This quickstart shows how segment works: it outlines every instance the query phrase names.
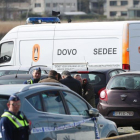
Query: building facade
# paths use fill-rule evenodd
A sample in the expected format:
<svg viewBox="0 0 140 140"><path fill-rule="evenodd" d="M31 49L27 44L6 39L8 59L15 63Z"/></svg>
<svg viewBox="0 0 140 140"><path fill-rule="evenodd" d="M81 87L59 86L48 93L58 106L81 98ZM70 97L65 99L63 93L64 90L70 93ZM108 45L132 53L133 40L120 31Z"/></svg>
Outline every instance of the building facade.
<svg viewBox="0 0 140 140"><path fill-rule="evenodd" d="M30 7L30 3L26 1L22 0L20 2L15 0L16 1L12 1L12 0L10 2L6 1L1 1L0 4L0 14L1 12L0 17L0 19L3 20L11 19L12 20L16 19L20 19L22 14L25 14L29 11L31 11Z"/></svg>
<svg viewBox="0 0 140 140"><path fill-rule="evenodd" d="M106 0L106 12L107 18L127 18L127 19L129 18L140 17L140 0Z"/></svg>
<svg viewBox="0 0 140 140"><path fill-rule="evenodd" d="M104 7L106 3L106 0L90 0L89 5L90 12L101 15L105 15L104 14L106 10Z"/></svg>
<svg viewBox="0 0 140 140"><path fill-rule="evenodd" d="M46 9L45 6L45 0L32 0L30 1L32 12L33 13L35 13L39 15L43 15L44 14Z"/></svg>
<svg viewBox="0 0 140 140"><path fill-rule="evenodd" d="M45 9L46 13L50 15L52 13L52 9L54 11L60 11L60 15L61 13L62 15L66 12L76 12L77 10L77 0L45 0Z"/></svg>

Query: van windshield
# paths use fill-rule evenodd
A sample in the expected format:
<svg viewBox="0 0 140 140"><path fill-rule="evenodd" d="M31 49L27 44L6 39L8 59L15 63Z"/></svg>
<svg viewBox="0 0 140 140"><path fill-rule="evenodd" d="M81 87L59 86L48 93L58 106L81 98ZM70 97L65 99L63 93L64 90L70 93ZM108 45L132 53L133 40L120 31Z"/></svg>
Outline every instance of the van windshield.
<svg viewBox="0 0 140 140"><path fill-rule="evenodd" d="M1 43L0 50L0 63L2 63L9 62L11 59L14 45L14 42L7 42L2 44Z"/></svg>
<svg viewBox="0 0 140 140"><path fill-rule="evenodd" d="M140 75L120 75L119 77L119 75L115 77L110 80L107 86L107 89L116 90L125 90L132 89L130 90L135 89L140 89Z"/></svg>

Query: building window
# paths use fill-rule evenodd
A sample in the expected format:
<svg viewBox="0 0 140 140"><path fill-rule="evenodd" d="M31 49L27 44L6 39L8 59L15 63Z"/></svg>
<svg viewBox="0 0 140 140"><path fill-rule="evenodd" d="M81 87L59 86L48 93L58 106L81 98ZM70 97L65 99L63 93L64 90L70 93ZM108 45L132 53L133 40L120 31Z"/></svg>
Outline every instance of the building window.
<svg viewBox="0 0 140 140"><path fill-rule="evenodd" d="M53 7L57 7L57 3L53 3Z"/></svg>
<svg viewBox="0 0 140 140"><path fill-rule="evenodd" d="M121 14L121 16L127 16L127 11L122 11Z"/></svg>
<svg viewBox="0 0 140 140"><path fill-rule="evenodd" d="M135 0L134 2L133 0L133 5L138 5L139 4L139 0Z"/></svg>
<svg viewBox="0 0 140 140"><path fill-rule="evenodd" d="M59 3L59 6L63 6L63 3Z"/></svg>
<svg viewBox="0 0 140 140"><path fill-rule="evenodd" d="M71 3L68 3L65 5L70 6L71 6Z"/></svg>
<svg viewBox="0 0 140 140"><path fill-rule="evenodd" d="M128 1L121 1L121 6L123 6L128 5Z"/></svg>
<svg viewBox="0 0 140 140"><path fill-rule="evenodd" d="M92 5L93 7L97 8L98 7L98 3L97 2L93 2Z"/></svg>
<svg viewBox="0 0 140 140"><path fill-rule="evenodd" d="M41 3L35 3L35 7L41 7Z"/></svg>
<svg viewBox="0 0 140 140"><path fill-rule="evenodd" d="M111 11L110 14L110 16L116 16L117 12L115 11Z"/></svg>
<svg viewBox="0 0 140 140"><path fill-rule="evenodd" d="M110 1L110 6L117 6L117 1Z"/></svg>
<svg viewBox="0 0 140 140"><path fill-rule="evenodd" d="M50 7L50 3L46 3L46 7Z"/></svg>

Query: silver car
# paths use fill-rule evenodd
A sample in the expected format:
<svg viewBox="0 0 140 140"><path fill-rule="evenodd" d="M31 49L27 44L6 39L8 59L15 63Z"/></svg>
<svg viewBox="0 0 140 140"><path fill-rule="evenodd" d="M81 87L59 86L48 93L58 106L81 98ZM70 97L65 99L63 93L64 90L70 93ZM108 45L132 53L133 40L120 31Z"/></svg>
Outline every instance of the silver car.
<svg viewBox="0 0 140 140"><path fill-rule="evenodd" d="M93 108L80 96L76 93L65 86L61 84L57 83L39 83L41 84L25 85L0 85L0 113L1 115L6 107L7 101L10 95L16 93L19 98L20 98L21 102L21 110L27 117L31 125L31 131L30 140L83 140L87 139L89 140L93 140L101 138L109 137L119 135L115 123L111 121L106 119L101 115L97 109Z"/></svg>
<svg viewBox="0 0 140 140"><path fill-rule="evenodd" d="M42 68L41 69L41 74L48 74L51 69L51 68L48 67L44 65L40 65L28 66L24 66L20 65L22 66L6 66L0 67L0 76L14 74L32 74L33 70L37 68L38 67Z"/></svg>

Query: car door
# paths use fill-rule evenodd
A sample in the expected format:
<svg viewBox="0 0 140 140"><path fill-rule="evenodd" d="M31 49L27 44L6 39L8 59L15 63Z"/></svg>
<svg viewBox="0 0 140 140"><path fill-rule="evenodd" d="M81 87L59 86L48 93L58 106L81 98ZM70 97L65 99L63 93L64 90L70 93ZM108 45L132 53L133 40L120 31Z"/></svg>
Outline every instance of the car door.
<svg viewBox="0 0 140 140"><path fill-rule="evenodd" d="M78 96L77 96L71 92L66 91L62 91L63 94L67 105L69 109L69 112L76 126L75 129L75 134L76 140L83 140L87 139L90 140L94 140L95 138L95 133L94 122L91 118L88 113L89 108L87 104L83 99Z"/></svg>
<svg viewBox="0 0 140 140"><path fill-rule="evenodd" d="M66 139L71 140L75 140L75 133L74 135L75 130L73 126L73 121L71 116L67 114L66 106L64 104L60 94L59 91L45 91L45 92L41 94L44 107L49 124L49 128L52 136L52 139L57 140L62 140Z"/></svg>
<svg viewBox="0 0 140 140"><path fill-rule="evenodd" d="M28 95L25 100L22 100L22 105L21 109L25 114L28 119L29 121L30 119L31 125L31 132L30 139L33 140L33 139L36 140L42 140L48 138L52 138L51 133L47 132L49 133L43 131L44 129L42 128L47 127L49 127L48 120L47 115L46 117L46 112L44 112L44 110L41 97L41 93L43 93L33 91L33 94L32 95ZM31 94L30 92L29 94Z"/></svg>

